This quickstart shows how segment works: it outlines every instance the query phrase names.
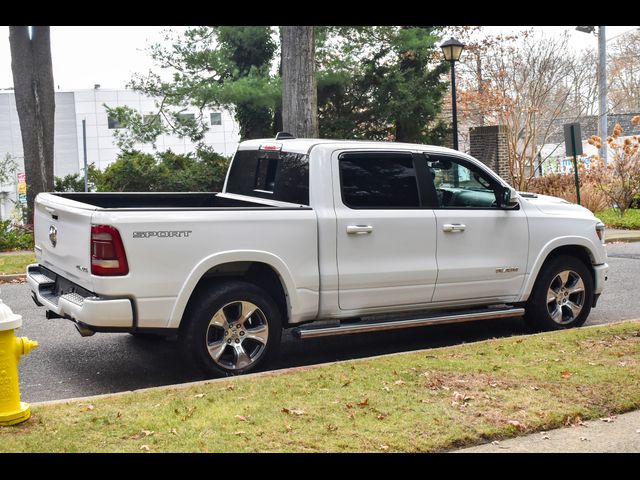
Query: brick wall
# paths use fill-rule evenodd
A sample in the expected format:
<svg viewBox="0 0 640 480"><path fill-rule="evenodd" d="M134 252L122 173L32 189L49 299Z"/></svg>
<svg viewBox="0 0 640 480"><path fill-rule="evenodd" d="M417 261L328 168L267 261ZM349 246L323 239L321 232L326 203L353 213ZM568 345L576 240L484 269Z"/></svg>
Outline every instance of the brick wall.
<svg viewBox="0 0 640 480"><path fill-rule="evenodd" d="M507 127L502 125L485 126L475 127L469 129L470 155L482 162L507 181L509 181L508 155L509 153L507 137Z"/></svg>

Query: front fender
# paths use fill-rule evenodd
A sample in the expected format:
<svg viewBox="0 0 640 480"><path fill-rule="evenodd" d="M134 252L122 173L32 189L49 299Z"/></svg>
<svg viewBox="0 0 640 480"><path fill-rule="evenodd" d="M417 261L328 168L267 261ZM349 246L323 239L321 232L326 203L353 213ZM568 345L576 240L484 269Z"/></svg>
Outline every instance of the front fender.
<svg viewBox="0 0 640 480"><path fill-rule="evenodd" d="M591 239L579 236L565 236L552 239L541 248L533 263L523 287L520 297L523 302L527 300L532 290L536 280L544 263L552 252L561 247L576 247L583 248L588 254L593 265L597 265L604 264L606 260L606 252L601 244L596 245Z"/></svg>

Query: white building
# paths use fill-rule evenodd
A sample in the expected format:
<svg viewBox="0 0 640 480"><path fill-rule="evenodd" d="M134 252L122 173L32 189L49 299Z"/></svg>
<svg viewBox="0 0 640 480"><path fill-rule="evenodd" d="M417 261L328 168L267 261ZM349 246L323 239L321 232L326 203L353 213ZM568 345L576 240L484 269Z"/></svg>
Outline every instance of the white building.
<svg viewBox="0 0 640 480"><path fill-rule="evenodd" d="M87 162L103 170L116 159L119 151L114 141L114 132L118 126L117 122L109 118L105 107L127 106L136 110L143 115L155 113L157 100L130 90L102 89L97 85L92 89L65 91L56 91L55 99L54 175L62 177L68 174L81 173L84 164L82 122L86 119ZM13 90L0 91L0 157L10 154L19 163L18 172L24 172L22 142L18 117ZM222 109L205 109L204 114L209 126L203 142L227 157L233 154L240 140L239 126L229 111ZM156 141L156 150L163 151L170 149L176 153L186 153L195 151L195 144L186 139L171 135L161 135ZM13 203L17 198L17 181L0 185L0 219L7 219L11 214ZM154 150L151 144L137 144L135 148L151 154ZM187 109L184 113L197 115L198 111L195 107Z"/></svg>

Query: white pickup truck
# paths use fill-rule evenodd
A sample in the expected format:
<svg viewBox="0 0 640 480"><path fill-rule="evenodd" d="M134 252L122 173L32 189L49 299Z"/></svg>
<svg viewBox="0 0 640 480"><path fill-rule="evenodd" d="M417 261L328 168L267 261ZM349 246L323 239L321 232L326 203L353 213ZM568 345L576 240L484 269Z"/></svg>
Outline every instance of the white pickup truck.
<svg viewBox="0 0 640 480"><path fill-rule="evenodd" d="M275 353L283 330L291 328L299 339L494 318L523 317L537 331L582 326L602 291L608 273L603 224L586 209L554 197L516 192L490 169L470 156L445 148L413 144L289 138L280 134L274 139L243 141L238 147L221 193L44 193L37 196L35 210L35 246L38 263L28 266L27 277L36 304L46 307L47 317L72 319L82 336L100 332L128 332L136 335L177 334L209 374L228 375L252 371Z"/></svg>

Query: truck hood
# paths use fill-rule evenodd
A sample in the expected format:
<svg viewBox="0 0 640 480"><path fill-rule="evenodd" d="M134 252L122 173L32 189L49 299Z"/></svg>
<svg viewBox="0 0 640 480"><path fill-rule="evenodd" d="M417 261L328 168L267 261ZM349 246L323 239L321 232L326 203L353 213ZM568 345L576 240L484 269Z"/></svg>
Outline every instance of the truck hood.
<svg viewBox="0 0 640 480"><path fill-rule="evenodd" d="M521 198L528 203L534 206L542 212L546 214L553 215L577 217L594 218L593 214L590 210L561 198L550 196L525 192L518 192Z"/></svg>

